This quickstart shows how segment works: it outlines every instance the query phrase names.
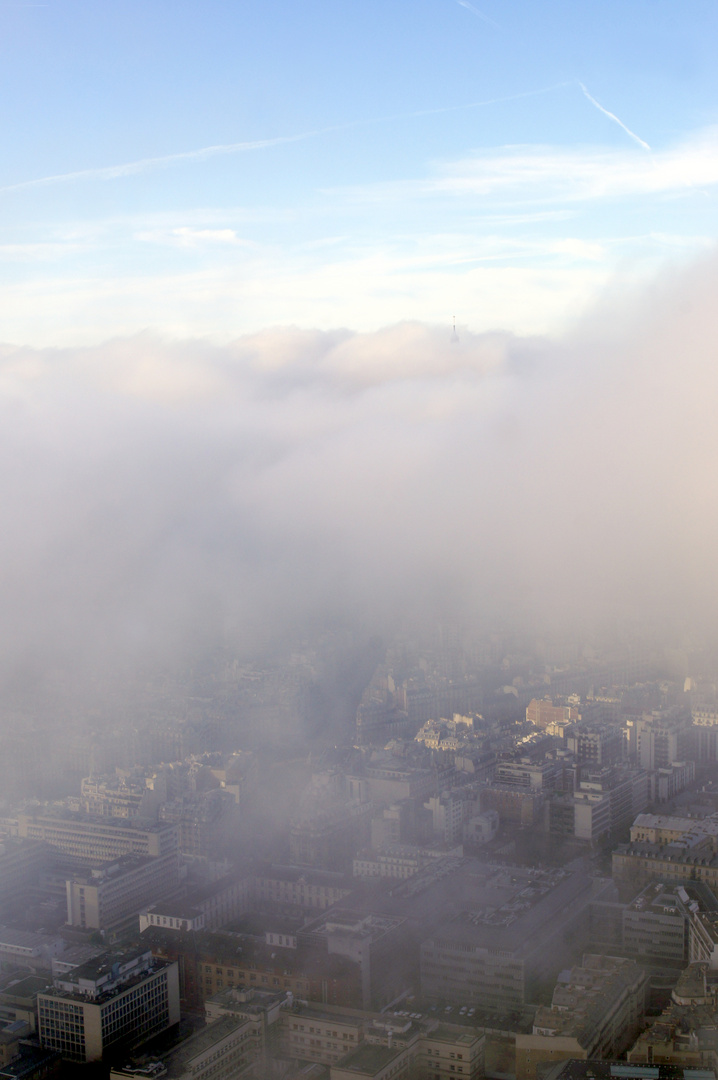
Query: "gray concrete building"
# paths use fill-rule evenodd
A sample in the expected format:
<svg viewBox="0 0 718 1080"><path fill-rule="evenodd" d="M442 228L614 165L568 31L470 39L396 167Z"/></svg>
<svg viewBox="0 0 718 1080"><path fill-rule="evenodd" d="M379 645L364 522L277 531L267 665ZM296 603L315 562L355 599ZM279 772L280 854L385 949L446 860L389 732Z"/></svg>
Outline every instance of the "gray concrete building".
<svg viewBox="0 0 718 1080"><path fill-rule="evenodd" d="M471 1006L496 1012L513 1011L535 1000L542 985L552 983L559 971L571 958L575 934L588 933L591 901L613 895L612 883L594 879L582 872L556 871L539 875L497 907L489 903L463 911L452 919L441 923L433 933L422 941L420 952L422 994L432 1000Z"/></svg>

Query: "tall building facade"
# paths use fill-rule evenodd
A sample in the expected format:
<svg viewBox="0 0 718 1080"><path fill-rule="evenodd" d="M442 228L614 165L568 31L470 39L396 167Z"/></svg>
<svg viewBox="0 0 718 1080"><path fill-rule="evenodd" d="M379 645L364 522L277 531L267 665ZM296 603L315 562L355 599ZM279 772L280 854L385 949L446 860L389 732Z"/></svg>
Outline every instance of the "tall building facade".
<svg viewBox="0 0 718 1080"><path fill-rule="evenodd" d="M67 1060L81 1063L101 1060L108 1047L137 1044L178 1023L180 1018L178 963L157 959L148 950L119 955L108 954L55 979L55 991L38 995L38 1035L43 1046L60 1053Z"/></svg>

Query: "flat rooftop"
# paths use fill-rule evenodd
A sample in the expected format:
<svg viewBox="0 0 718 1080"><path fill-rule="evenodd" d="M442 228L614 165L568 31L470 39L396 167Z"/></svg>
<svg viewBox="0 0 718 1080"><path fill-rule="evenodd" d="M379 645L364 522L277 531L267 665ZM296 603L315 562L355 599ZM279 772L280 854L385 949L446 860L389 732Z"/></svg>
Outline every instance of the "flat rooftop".
<svg viewBox="0 0 718 1080"><path fill-rule="evenodd" d="M29 999L40 993L52 988L52 983L47 978L35 976L28 976L6 984L0 991L0 997L19 999Z"/></svg>
<svg viewBox="0 0 718 1080"><path fill-rule="evenodd" d="M643 890L628 906L628 910L641 913L649 913L655 915L665 915L684 916L690 901L689 895L681 885L666 885L662 883L652 883ZM679 888L683 894L683 896L678 892Z"/></svg>
<svg viewBox="0 0 718 1080"><path fill-rule="evenodd" d="M109 880L117 880L126 874L130 874L150 865L158 866L158 857L129 854L89 867L85 866L80 868L70 876L75 883L89 885L99 885Z"/></svg>
<svg viewBox="0 0 718 1080"><path fill-rule="evenodd" d="M155 833L167 831L176 827L174 823L158 822L136 817L128 818L117 818L100 816L88 814L82 811L73 811L62 808L44 810L36 813L26 813L19 816L35 822L51 824L84 825L98 829L114 831L127 830L136 832Z"/></svg>
<svg viewBox="0 0 718 1080"><path fill-rule="evenodd" d="M361 1026L366 1020L366 1014L362 1012L355 1015L342 1014L335 1011L325 1010L315 1007L303 1005L295 1011L289 1011L288 1015L295 1017L299 1020L307 1019L322 1022L330 1022L340 1024L347 1024L354 1027Z"/></svg>
<svg viewBox="0 0 718 1080"><path fill-rule="evenodd" d="M436 928L429 936L433 940L439 940L477 948L499 949L514 953L521 951L529 954L542 939L538 931L548 923L555 921L558 913L572 905L583 895L588 899L592 892L593 881L586 873L563 873L559 871L530 883L517 890L508 901L496 907L489 905L468 907Z"/></svg>
<svg viewBox="0 0 718 1080"><path fill-rule="evenodd" d="M354 935L358 937L370 937L372 941L380 940L384 935L401 926L404 921L400 916L390 916L372 913L363 914L353 910L333 908L301 929L301 935L304 939L308 935L326 935L334 932L347 935Z"/></svg>
<svg viewBox="0 0 718 1080"><path fill-rule="evenodd" d="M38 933L31 931L19 930L3 926L0 926L0 948L7 947L13 947L26 949L30 949L52 945L59 939L53 935Z"/></svg>
<svg viewBox="0 0 718 1080"><path fill-rule="evenodd" d="M667 829L675 831L679 830L685 832L693 828L697 823L696 818L685 818L666 815L657 815L645 813L637 816L633 823L632 827L636 828L640 827L652 829Z"/></svg>
<svg viewBox="0 0 718 1080"><path fill-rule="evenodd" d="M188 1067L194 1058L210 1049L216 1044L249 1022L236 1017L224 1016L210 1024L205 1028L193 1035L170 1052L164 1060L167 1070L168 1079L187 1075Z"/></svg>
<svg viewBox="0 0 718 1080"><path fill-rule="evenodd" d="M353 887L353 883L342 872L328 871L290 865L260 864L256 869L255 874L257 878L266 878L270 880L280 880L294 883Z"/></svg>
<svg viewBox="0 0 718 1080"><path fill-rule="evenodd" d="M120 953L104 952L99 955L88 959L83 963L74 968L68 975L72 975L73 979L78 979L96 980L111 970L115 964L122 966L149 954L150 950L145 946Z"/></svg>
<svg viewBox="0 0 718 1080"><path fill-rule="evenodd" d="M344 1071L354 1072L358 1075L373 1077L376 1072L390 1064L393 1060L403 1053L403 1049L390 1049L383 1046L373 1045L365 1043L349 1054L339 1060L335 1067Z"/></svg>
<svg viewBox="0 0 718 1080"><path fill-rule="evenodd" d="M437 1027L427 1031L426 1037L435 1040L470 1047L484 1036L481 1034L457 1033L456 1027L452 1027L448 1025L440 1023Z"/></svg>

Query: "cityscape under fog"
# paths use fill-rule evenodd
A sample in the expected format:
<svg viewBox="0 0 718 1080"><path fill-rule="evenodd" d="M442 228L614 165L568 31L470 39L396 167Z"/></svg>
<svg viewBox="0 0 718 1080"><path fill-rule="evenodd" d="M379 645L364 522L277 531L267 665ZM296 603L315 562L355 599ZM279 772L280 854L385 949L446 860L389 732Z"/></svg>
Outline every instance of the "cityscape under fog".
<svg viewBox="0 0 718 1080"><path fill-rule="evenodd" d="M523 1080L581 1075L586 1063L631 1077L665 1065L667 1077L712 1075L718 1051L718 667L706 650L504 631L439 624L386 641L338 627L243 660L222 647L193 668L139 680L82 716L59 715L15 688L15 716L3 735L0 877L0 1043L8 1076L215 1077L482 1077ZM47 703L62 701L62 686L44 685Z"/></svg>
<svg viewBox="0 0 718 1080"><path fill-rule="evenodd" d="M282 0L0 0L0 958L0 1080L718 1080L718 64L718 6L711 0Z"/></svg>

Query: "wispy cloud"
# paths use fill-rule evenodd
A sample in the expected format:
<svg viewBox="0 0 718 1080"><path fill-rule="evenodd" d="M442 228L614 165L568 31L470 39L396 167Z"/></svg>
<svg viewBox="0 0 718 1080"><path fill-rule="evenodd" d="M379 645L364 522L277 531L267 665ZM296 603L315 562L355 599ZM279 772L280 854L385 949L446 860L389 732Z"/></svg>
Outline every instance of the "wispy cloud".
<svg viewBox="0 0 718 1080"><path fill-rule="evenodd" d="M186 163L200 162L217 156L238 154L266 149L361 127L484 107L543 95L566 86L566 82L514 94L454 105L439 107L377 117L364 118L296 134L257 140L214 145L172 154L140 159L122 164L67 172L24 181L0 187L0 194L80 181L102 181L113 180Z"/></svg>
<svg viewBox="0 0 718 1080"><path fill-rule="evenodd" d="M439 165L433 175L423 178L335 190L334 194L348 202L386 204L433 198L443 193L454 197L469 195L496 198L494 208L535 206L560 203L566 209L577 203L605 199L694 194L697 187L709 188L718 184L718 128L708 128L683 143L645 156L626 150L586 147L566 148L547 145L525 145L500 147Z"/></svg>
<svg viewBox="0 0 718 1080"><path fill-rule="evenodd" d="M149 230L144 230L136 234L136 239L143 242L156 243L191 248L209 245L236 246L251 247L251 243L239 237L234 229L228 228L212 229L187 226L181 226L166 230L157 229Z"/></svg>
<svg viewBox="0 0 718 1080"><path fill-rule="evenodd" d="M613 121L619 126L639 145L645 150L650 151L651 146L632 131L613 113L608 110L597 101L588 91L583 83L579 83L582 91L586 98L601 112ZM462 4L465 0L458 0Z"/></svg>
<svg viewBox="0 0 718 1080"><path fill-rule="evenodd" d="M489 17L480 11L472 4L467 0L457 0L458 4L471 12L480 19L489 25L490 25L496 29L500 29L497 23Z"/></svg>
<svg viewBox="0 0 718 1080"><path fill-rule="evenodd" d="M282 144L296 142L316 136L319 132L311 131L295 135L227 144L221 144L173 154L142 159L118 165L82 170L23 181L0 188L0 193L5 193L77 181L110 180L134 175L158 168L165 168L186 162L201 161L220 155L235 154L265 149Z"/></svg>

